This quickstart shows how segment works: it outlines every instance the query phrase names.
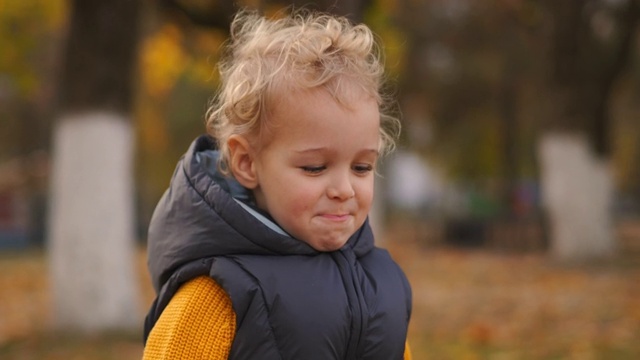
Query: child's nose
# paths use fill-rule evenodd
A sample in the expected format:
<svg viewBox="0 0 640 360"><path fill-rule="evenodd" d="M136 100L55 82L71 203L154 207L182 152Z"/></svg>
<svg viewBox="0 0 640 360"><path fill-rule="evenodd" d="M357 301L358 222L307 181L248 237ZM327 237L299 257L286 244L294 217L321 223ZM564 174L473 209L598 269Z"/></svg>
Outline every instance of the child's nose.
<svg viewBox="0 0 640 360"><path fill-rule="evenodd" d="M333 199L342 200L346 200L351 198L355 196L355 191L348 174L338 174L332 178L332 182L327 190L327 194L329 198Z"/></svg>

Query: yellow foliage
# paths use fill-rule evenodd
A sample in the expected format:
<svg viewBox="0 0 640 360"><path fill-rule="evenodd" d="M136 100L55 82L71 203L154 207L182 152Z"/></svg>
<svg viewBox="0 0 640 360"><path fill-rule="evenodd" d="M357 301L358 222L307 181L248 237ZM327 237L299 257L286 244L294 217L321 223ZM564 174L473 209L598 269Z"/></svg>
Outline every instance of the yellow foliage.
<svg viewBox="0 0 640 360"><path fill-rule="evenodd" d="M219 79L219 74L216 70L216 65L223 42L227 39L223 33L216 31L208 30L206 31L196 31L193 35L193 56L192 61L189 65L189 80L195 83L210 86L217 83Z"/></svg>
<svg viewBox="0 0 640 360"><path fill-rule="evenodd" d="M397 0L377 0L365 15L365 21L379 37L383 51L386 69L391 78L397 78L400 74L402 70L406 51L406 35L392 22L392 18L397 12Z"/></svg>
<svg viewBox="0 0 640 360"><path fill-rule="evenodd" d="M141 147L145 152L152 153L162 153L166 152L169 146L169 135L167 129L166 121L158 104L154 104L150 102L142 102L138 108L136 118Z"/></svg>
<svg viewBox="0 0 640 360"><path fill-rule="evenodd" d="M377 3L377 5L384 13L389 14L394 14L398 11L399 7L398 0L379 0L375 2Z"/></svg>
<svg viewBox="0 0 640 360"><path fill-rule="evenodd" d="M205 59L198 59L193 61L190 67L189 72L189 78L194 82L206 84L216 84L219 78L218 73L215 68L210 62Z"/></svg>
<svg viewBox="0 0 640 360"><path fill-rule="evenodd" d="M9 21L16 21L33 25L37 25L42 28L49 31L60 28L66 20L67 10L67 1L59 0L23 0L19 1L4 1L0 6L0 24L8 24Z"/></svg>
<svg viewBox="0 0 640 360"><path fill-rule="evenodd" d="M616 180L619 186L623 188L629 188L634 186L633 182L635 171L634 163L638 153L639 153L638 146L637 126L634 124L621 124L620 129L616 131L614 144L615 148L613 152L613 158Z"/></svg>
<svg viewBox="0 0 640 360"><path fill-rule="evenodd" d="M385 65L389 74L394 77L398 77L403 70L406 50L406 36L397 29L395 29L390 27L380 34L384 48L385 58Z"/></svg>
<svg viewBox="0 0 640 360"><path fill-rule="evenodd" d="M47 47L51 40L58 37L67 19L67 1L61 0L15 0L0 2L0 44L4 44L0 58L0 72L6 73L15 87L14 91L24 97L32 96L39 88L41 81L41 75L39 71L46 62Z"/></svg>
<svg viewBox="0 0 640 360"><path fill-rule="evenodd" d="M145 40L142 45L141 60L141 73L143 85L148 93L156 98L167 94L174 85L177 80L182 74L189 61L189 57L181 47L182 35L179 30L173 25L167 23L162 29Z"/></svg>

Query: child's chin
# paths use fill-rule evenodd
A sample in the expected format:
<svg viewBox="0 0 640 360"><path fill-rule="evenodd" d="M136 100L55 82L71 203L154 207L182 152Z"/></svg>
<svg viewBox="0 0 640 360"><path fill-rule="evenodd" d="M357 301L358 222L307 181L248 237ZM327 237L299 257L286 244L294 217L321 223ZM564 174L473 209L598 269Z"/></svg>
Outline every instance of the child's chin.
<svg viewBox="0 0 640 360"><path fill-rule="evenodd" d="M316 250L322 252L329 252L338 250L343 247L346 243L348 239L319 239L313 240L307 243Z"/></svg>

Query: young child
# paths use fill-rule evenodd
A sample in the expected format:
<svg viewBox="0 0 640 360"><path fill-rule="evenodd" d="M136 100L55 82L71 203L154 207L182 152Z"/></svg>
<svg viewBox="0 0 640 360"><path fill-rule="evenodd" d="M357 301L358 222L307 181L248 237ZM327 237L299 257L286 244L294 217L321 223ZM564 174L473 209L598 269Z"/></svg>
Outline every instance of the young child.
<svg viewBox="0 0 640 360"><path fill-rule="evenodd" d="M411 289L403 272L384 250L376 248L367 217L373 201L375 168L380 156L392 148L399 121L384 114L385 102L380 93L383 69L371 31L364 25L353 26L344 18L301 11L281 19L269 20L250 12L240 12L233 21L227 59L221 63L222 89L209 113L208 126L211 135L198 138L179 162L170 186L158 204L150 224L148 244L148 264L157 297L145 321L145 359L299 359L310 360L349 359L410 359L405 340L411 311Z"/></svg>

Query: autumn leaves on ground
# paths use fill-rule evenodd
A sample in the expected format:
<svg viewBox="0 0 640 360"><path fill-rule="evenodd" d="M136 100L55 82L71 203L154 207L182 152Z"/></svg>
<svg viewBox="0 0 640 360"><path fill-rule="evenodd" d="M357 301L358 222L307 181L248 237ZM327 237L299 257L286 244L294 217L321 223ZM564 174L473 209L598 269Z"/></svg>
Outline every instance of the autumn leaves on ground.
<svg viewBox="0 0 640 360"><path fill-rule="evenodd" d="M636 359L640 357L640 253L626 253L613 260L596 263L569 266L552 263L542 253L526 254L502 253L485 250L466 250L446 248L427 248L411 243L396 243L389 249L408 274L414 290L414 310L410 331L410 341L415 359ZM50 328L51 318L44 255L41 250L23 253L0 253L0 359L140 359L142 351L140 333L117 333L89 336L55 334ZM144 285L144 309L152 299L144 263L144 254L141 250L139 260L140 278Z"/></svg>

